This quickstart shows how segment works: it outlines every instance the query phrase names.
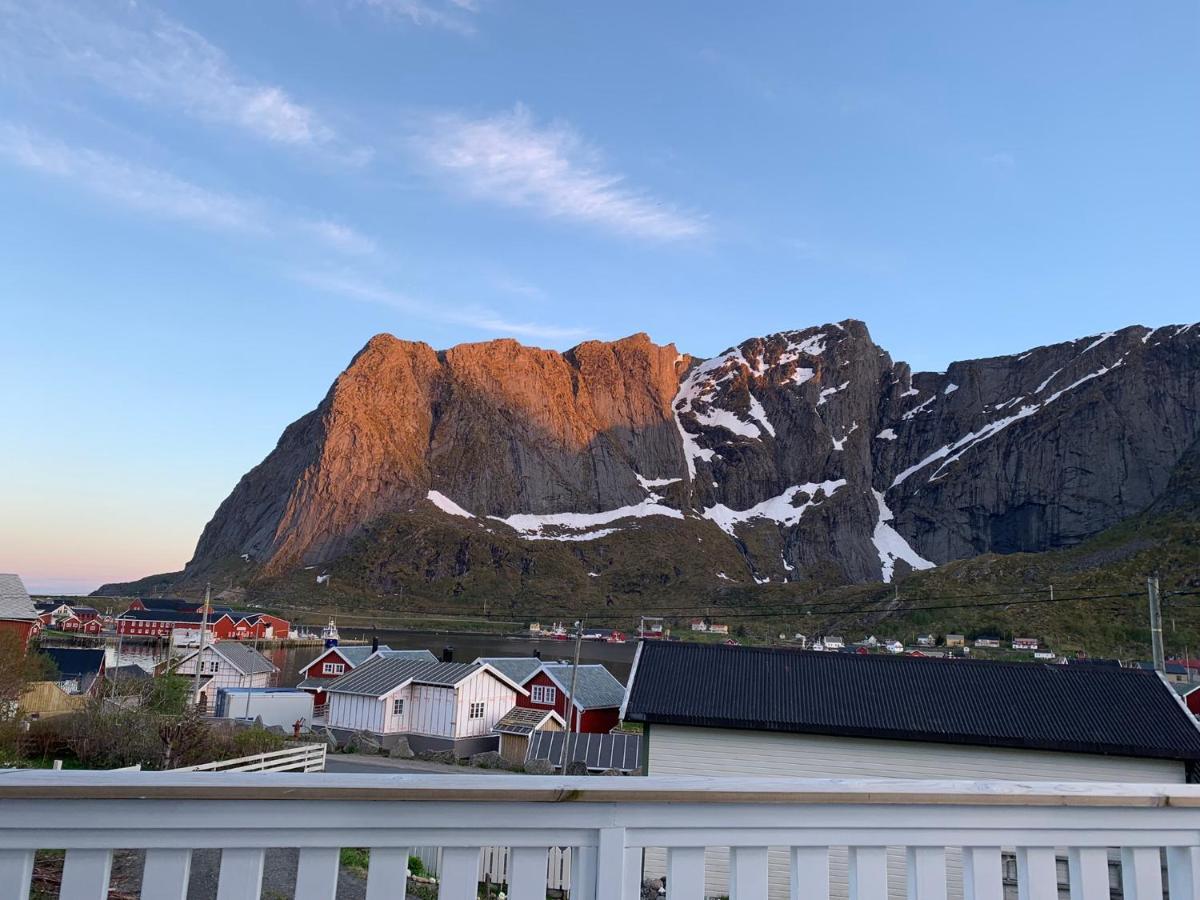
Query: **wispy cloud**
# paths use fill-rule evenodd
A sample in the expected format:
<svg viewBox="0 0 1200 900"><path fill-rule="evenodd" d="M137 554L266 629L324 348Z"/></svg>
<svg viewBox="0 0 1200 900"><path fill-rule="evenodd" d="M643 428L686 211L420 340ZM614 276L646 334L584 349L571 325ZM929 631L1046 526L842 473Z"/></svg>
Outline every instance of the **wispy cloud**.
<svg viewBox="0 0 1200 900"><path fill-rule="evenodd" d="M315 289L361 301L384 305L426 319L464 326L487 332L504 335L551 340L573 340L583 337L587 332L583 329L529 321L511 321L496 311L480 306L460 306L452 304L436 304L363 278L354 272L302 269L291 274L294 279Z"/></svg>
<svg viewBox="0 0 1200 900"><path fill-rule="evenodd" d="M267 231L263 213L256 203L230 194L207 189L167 172L139 165L86 148L73 147L20 126L0 122L0 158L16 165L75 183L89 192L116 201L122 205L154 215L223 230L250 231Z"/></svg>
<svg viewBox="0 0 1200 900"><path fill-rule="evenodd" d="M471 16L479 12L479 4L471 0L447 0L441 3L422 0L357 0L364 5L383 13L388 16L406 21L414 25L440 28L465 35L474 34L476 29Z"/></svg>
<svg viewBox="0 0 1200 900"><path fill-rule="evenodd" d="M528 109L519 105L510 112L477 120L451 114L435 117L427 131L414 139L413 146L426 162L459 189L473 197L532 210L544 216L590 224L625 235L660 240L690 239L706 234L707 225L702 218L678 211L646 192L627 186L622 176L606 172L599 154L566 123L537 124Z"/></svg>
<svg viewBox="0 0 1200 900"><path fill-rule="evenodd" d="M220 231L271 235L282 238L306 237L338 252L358 255L374 252L375 242L352 228L329 219L300 217L279 209L260 198L211 189L168 172L85 147L73 146L20 125L0 121L0 160L67 182L81 190L145 214Z"/></svg>
<svg viewBox="0 0 1200 900"><path fill-rule="evenodd" d="M324 148L354 162L366 161L369 151L348 146L314 110L291 97L282 87L258 81L236 70L224 52L196 32L140 3L106 4L52 0L0 0L0 14L4 20L0 33L0 49L10 70L20 70L23 75L51 74L83 79L124 98L181 112L205 122L231 127L270 142L287 145Z"/></svg>
<svg viewBox="0 0 1200 900"><path fill-rule="evenodd" d="M1016 158L1010 153L1002 151L998 151L986 155L982 157L982 161L985 165L995 169L1010 170L1016 166Z"/></svg>

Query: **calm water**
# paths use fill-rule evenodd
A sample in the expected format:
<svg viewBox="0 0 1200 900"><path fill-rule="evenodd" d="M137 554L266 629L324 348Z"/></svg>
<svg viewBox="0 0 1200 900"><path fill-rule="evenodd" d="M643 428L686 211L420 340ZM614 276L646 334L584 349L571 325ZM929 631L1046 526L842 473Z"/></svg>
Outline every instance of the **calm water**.
<svg viewBox="0 0 1200 900"><path fill-rule="evenodd" d="M374 633L381 643L395 649L428 649L440 658L445 647L452 647L454 661L470 662L480 656L532 656L536 649L543 659L571 659L574 645L571 641L537 640L500 636L381 630L376 631L342 628L340 632L343 639L361 638L369 642ZM581 662L603 664L623 683L627 682L636 648L636 642L621 644L584 641L581 650ZM263 652L279 669L276 684L280 686L293 686L300 681L299 669L323 652L320 646L264 648ZM122 643L118 659L118 646L115 642L106 644L106 664L110 667L120 664L138 664L148 669L166 658L168 650L164 644Z"/></svg>

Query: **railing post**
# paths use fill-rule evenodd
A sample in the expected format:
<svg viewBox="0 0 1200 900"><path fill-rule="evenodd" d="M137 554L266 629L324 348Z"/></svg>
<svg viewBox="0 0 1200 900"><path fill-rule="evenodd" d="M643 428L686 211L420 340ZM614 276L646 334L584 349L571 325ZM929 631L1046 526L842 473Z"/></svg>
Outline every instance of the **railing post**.
<svg viewBox="0 0 1200 900"><path fill-rule="evenodd" d="M705 847L674 847L667 850L667 900L703 900L705 884Z"/></svg>
<svg viewBox="0 0 1200 900"><path fill-rule="evenodd" d="M512 847L509 852L508 883L508 897L512 900L545 900L547 885L548 847Z"/></svg>
<svg viewBox="0 0 1200 900"><path fill-rule="evenodd" d="M1122 892L1124 900L1160 900L1163 897L1159 848L1155 847L1134 847L1121 849Z"/></svg>
<svg viewBox="0 0 1200 900"><path fill-rule="evenodd" d="M1200 900L1200 847L1187 846L1185 847L1169 847L1166 852L1168 867L1168 885L1170 897L1174 900Z"/></svg>
<svg viewBox="0 0 1200 900"><path fill-rule="evenodd" d="M13 896L23 900L28 897L34 861L34 852L30 850L0 850L0 886L4 886L4 890L13 890Z"/></svg>
<svg viewBox="0 0 1200 900"><path fill-rule="evenodd" d="M641 891L641 850L626 847L626 831L624 827L605 827L599 829L597 855L595 896L601 900L639 900Z"/></svg>
<svg viewBox="0 0 1200 900"><path fill-rule="evenodd" d="M73 849L67 851L59 894L60 900L107 900L111 869L112 851L108 849Z"/></svg>
<svg viewBox="0 0 1200 900"><path fill-rule="evenodd" d="M442 851L441 871L440 875L439 900L474 900L477 896L480 847L444 847Z"/></svg>
<svg viewBox="0 0 1200 900"><path fill-rule="evenodd" d="M1003 900L1003 878L1001 862L1001 852L999 847L963 847L963 872L965 900Z"/></svg>
<svg viewBox="0 0 1200 900"><path fill-rule="evenodd" d="M187 893L190 874L191 849L151 849L146 852L142 879L141 896L142 900L185 900Z"/></svg>
<svg viewBox="0 0 1200 900"><path fill-rule="evenodd" d="M907 900L945 900L947 895L945 853L944 848L934 847L908 847L906 851L907 879Z"/></svg>
<svg viewBox="0 0 1200 900"><path fill-rule="evenodd" d="M597 862L597 846L579 846L572 848L571 871L571 900L597 900L596 888L598 867Z"/></svg>
<svg viewBox="0 0 1200 900"><path fill-rule="evenodd" d="M369 849L368 874L366 892L366 900L389 900L407 891L408 867L410 847L383 847Z"/></svg>
<svg viewBox="0 0 1200 900"><path fill-rule="evenodd" d="M1108 852L1105 848L1092 847L1078 848L1074 847L1069 849L1068 854L1070 889L1070 900L1091 900L1098 897L1105 898L1109 896Z"/></svg>
<svg viewBox="0 0 1200 900"><path fill-rule="evenodd" d="M829 853L827 847L804 847L791 847L790 858L790 900L826 900L829 896Z"/></svg>
<svg viewBox="0 0 1200 900"><path fill-rule="evenodd" d="M222 849L218 881L217 900L259 900L262 884L265 851L259 848Z"/></svg>
<svg viewBox="0 0 1200 900"><path fill-rule="evenodd" d="M1058 881L1056 857L1053 848L1016 848L1018 887L1018 900L1058 900Z"/></svg>
<svg viewBox="0 0 1200 900"><path fill-rule="evenodd" d="M300 849L299 853L294 900L334 900L337 890L340 861L340 852L338 848L308 847Z"/></svg>
<svg viewBox="0 0 1200 900"><path fill-rule="evenodd" d="M766 847L731 847L730 852L729 894L730 900L767 900L768 892L768 851Z"/></svg>
<svg viewBox="0 0 1200 900"><path fill-rule="evenodd" d="M853 900L888 900L887 859L886 847L850 847L848 863L849 897Z"/></svg>

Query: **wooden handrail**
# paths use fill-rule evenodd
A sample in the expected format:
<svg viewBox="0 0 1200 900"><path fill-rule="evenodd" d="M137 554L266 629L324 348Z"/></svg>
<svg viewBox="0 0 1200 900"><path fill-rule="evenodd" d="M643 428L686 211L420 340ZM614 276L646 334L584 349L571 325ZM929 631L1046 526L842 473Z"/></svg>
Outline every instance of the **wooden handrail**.
<svg viewBox="0 0 1200 900"><path fill-rule="evenodd" d="M918 805L1159 808L1164 807L1200 808L1200 785L1025 782L982 782L871 780L864 781L673 776L614 778L512 775L375 775L274 773L84 772L72 771L0 770L0 799L212 799L213 777L221 777L221 799L421 801L456 803L528 802L549 803L612 803L844 805Z"/></svg>

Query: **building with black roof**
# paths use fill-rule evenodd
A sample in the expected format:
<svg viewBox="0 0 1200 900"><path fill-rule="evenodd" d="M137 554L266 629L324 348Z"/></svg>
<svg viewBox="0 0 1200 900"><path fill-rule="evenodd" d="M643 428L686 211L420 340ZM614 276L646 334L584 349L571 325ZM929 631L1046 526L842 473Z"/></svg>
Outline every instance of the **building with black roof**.
<svg viewBox="0 0 1200 900"><path fill-rule="evenodd" d="M643 724L648 735L648 770L653 774L705 772L824 777L987 778L1184 782L1200 760L1200 726L1160 675L1140 669L822 653L646 641L639 648L623 713L625 721Z"/></svg>

